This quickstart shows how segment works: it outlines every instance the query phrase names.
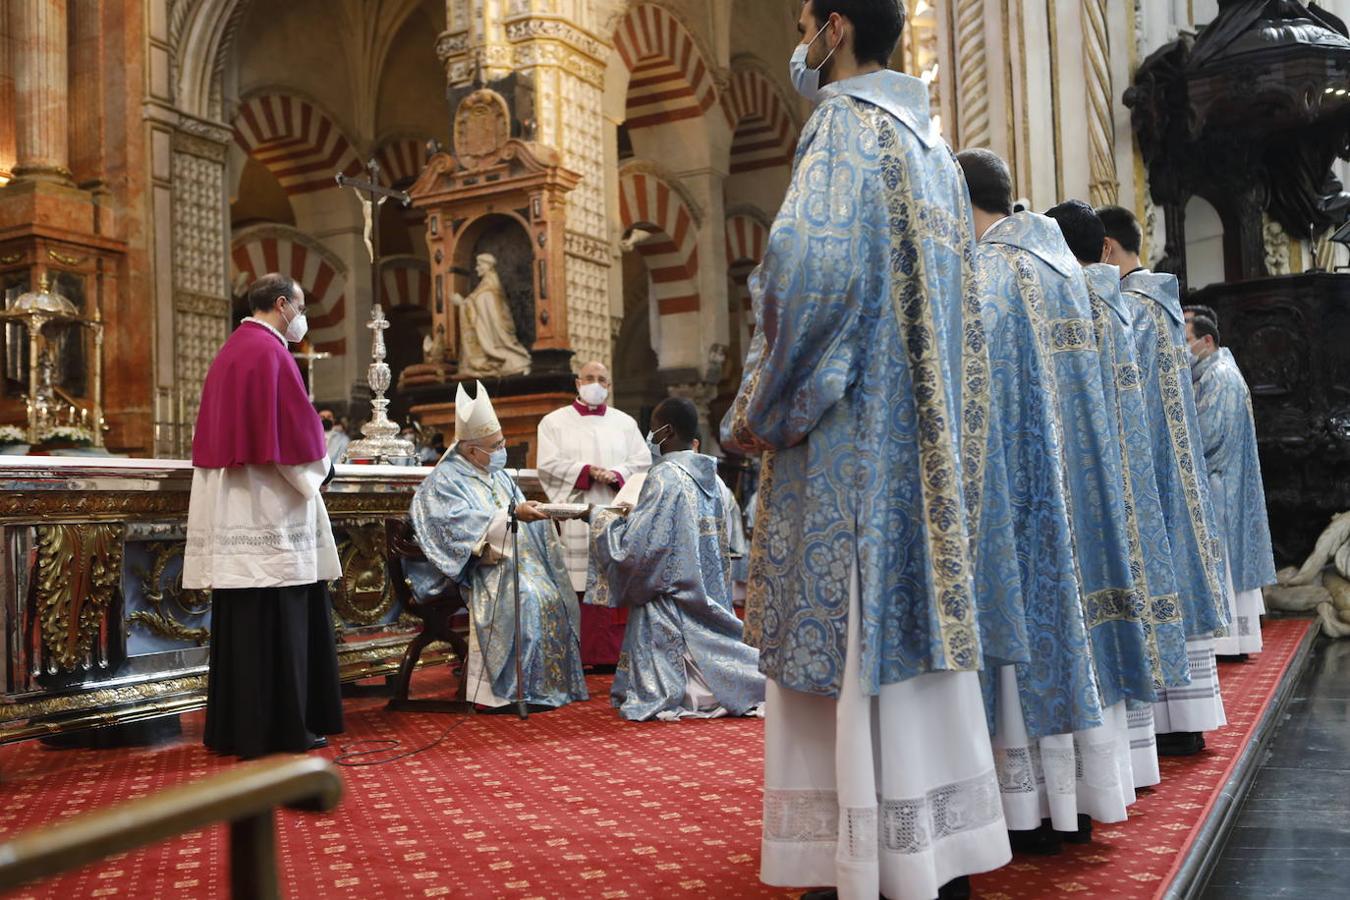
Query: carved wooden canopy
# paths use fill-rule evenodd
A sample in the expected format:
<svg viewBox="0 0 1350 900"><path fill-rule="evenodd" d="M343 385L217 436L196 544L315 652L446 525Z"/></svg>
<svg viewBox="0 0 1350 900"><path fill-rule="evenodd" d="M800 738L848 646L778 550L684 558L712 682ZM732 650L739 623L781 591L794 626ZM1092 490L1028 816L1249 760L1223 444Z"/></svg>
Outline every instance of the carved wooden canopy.
<svg viewBox="0 0 1350 900"><path fill-rule="evenodd" d="M1153 198L1164 206L1168 220L1165 268L1185 279L1185 205L1192 196L1204 197L1217 209L1225 227L1225 265L1229 281L1265 275L1261 213L1267 213L1293 237L1305 238L1343 223L1349 209L1330 170L1336 156L1346 156L1350 133L1350 41L1344 23L1315 6L1292 0L1225 0L1216 19L1193 40L1185 36L1162 47L1144 62L1124 98L1148 169Z"/></svg>
<svg viewBox="0 0 1350 900"><path fill-rule="evenodd" d="M410 191L415 206L427 210L427 242L431 258L433 328L441 331L446 349L455 347L456 315L450 296L468 289L465 271L469 267L476 222L489 215L513 218L528 235L533 252L534 334L533 352L536 370L565 362L570 353L567 323L565 248L566 238L566 194L578 184L581 175L562 167L558 153L550 147L510 137L510 111L503 96L485 87L462 99L454 117L455 153L435 153Z"/></svg>

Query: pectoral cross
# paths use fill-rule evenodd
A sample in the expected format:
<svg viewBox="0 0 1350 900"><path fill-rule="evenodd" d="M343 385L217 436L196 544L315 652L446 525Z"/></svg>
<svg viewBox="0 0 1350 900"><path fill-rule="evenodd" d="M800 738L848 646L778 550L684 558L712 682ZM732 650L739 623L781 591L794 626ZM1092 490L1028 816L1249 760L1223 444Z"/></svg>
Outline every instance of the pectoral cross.
<svg viewBox="0 0 1350 900"><path fill-rule="evenodd" d="M299 361L306 364L306 380L308 399L313 403L315 399L313 389L313 365L316 360L331 358L331 352L316 352L310 345L306 344L307 349L303 352L297 351L292 351L291 355Z"/></svg>

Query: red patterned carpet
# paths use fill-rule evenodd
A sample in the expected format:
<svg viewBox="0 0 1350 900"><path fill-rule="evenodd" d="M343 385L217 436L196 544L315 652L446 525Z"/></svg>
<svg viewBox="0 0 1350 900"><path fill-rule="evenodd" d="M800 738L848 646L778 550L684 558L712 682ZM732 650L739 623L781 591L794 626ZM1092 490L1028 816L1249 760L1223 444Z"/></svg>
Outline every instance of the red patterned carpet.
<svg viewBox="0 0 1350 900"><path fill-rule="evenodd" d="M534 717L481 716L464 719L441 745L426 753L384 766L343 769L347 794L334 815L283 814L278 837L284 888L290 897L786 897L757 883L762 723L756 719L637 724L622 723L607 703L608 678L591 678L592 701ZM1201 757L1164 761L1164 788L1142 793L1126 825L1099 829L1092 844L1050 859L1015 863L975 882L977 896L991 900L1074 896L1148 898L1160 893L1308 628L1304 620L1269 621L1264 654L1246 665L1223 665L1221 676L1230 722ZM200 745L201 715L185 716L183 741L152 749L55 751L34 742L0 748L0 837L202 776L232 764L208 755ZM224 829L217 828L88 867L17 897L206 897L223 895L227 868ZM349 734L335 743L368 738L400 738L408 748L431 742L452 720L442 716L385 713L382 700L352 700L347 703ZM422 675L422 688L450 685L442 669Z"/></svg>

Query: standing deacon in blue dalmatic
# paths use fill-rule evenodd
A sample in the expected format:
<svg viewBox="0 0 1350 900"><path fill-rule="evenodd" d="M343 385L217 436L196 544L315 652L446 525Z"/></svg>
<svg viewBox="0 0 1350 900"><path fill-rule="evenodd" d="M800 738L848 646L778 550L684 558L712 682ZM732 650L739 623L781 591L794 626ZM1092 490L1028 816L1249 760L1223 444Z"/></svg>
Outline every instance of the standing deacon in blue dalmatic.
<svg viewBox="0 0 1350 900"><path fill-rule="evenodd" d="M410 511L414 530L428 562L409 562L408 573L414 592L422 598L461 586L470 590L469 658L465 665L466 699L480 706L501 707L516 699L516 654L521 655L525 702L535 706L559 707L573 701L588 699L580 658L578 604L570 584L557 531L536 504L525 499L512 477L503 470L506 458L505 439L486 390L479 382L476 397L470 399L461 384L455 397L456 441L416 491ZM514 501L519 523L519 560L514 554L508 511ZM516 647L515 570L519 566L521 646Z"/></svg>
<svg viewBox="0 0 1350 900"><path fill-rule="evenodd" d="M1136 600L1145 609L1155 684L1159 689L1186 687L1190 683L1185 627L1153 460L1153 436L1149 431L1130 314L1120 290L1118 268L1099 262L1104 254L1105 227L1090 205L1073 199L1051 209L1047 214L1057 221L1069 247L1084 268L1093 310L1104 382L1114 385L1114 404L1110 412L1119 437L1125 481L1129 550L1135 577ZM1127 723L1130 728L1131 764L1135 788L1157 784L1160 779L1151 703L1130 700L1127 704Z"/></svg>
<svg viewBox="0 0 1350 900"><path fill-rule="evenodd" d="M1062 471L1072 524L1080 607L1088 635L1099 697L1077 695L1077 702L1098 701L1104 711L1097 721L1050 733L1025 714L1043 702L1032 684L1022 685L1023 670L999 672L999 705L994 744L999 765L1004 809L1016 849L1051 853L1057 844L1054 832L1088 833L1091 818L1101 822L1122 822L1134 797L1125 708L1128 699L1153 700L1155 691L1144 605L1136 595L1128 544L1128 514L1117 429L1108 412L1114 405L1114 384L1104 385L1086 280L1055 221L1031 212L1012 213L1012 179L1004 161L988 150L968 150L958 155L974 203L981 293L1014 296L1030 318L1037 353L1054 385L1058 405L1056 427L1063 444ZM1076 633L1077 623L1062 616L1053 623L1070 638ZM1041 827L1047 812L1053 829Z"/></svg>
<svg viewBox="0 0 1350 900"><path fill-rule="evenodd" d="M902 32L905 5L894 0L807 0L798 19L801 40L790 62L795 87L817 106L800 135L790 186L770 232L764 262L749 280L756 326L741 386L721 431L725 448L763 456L747 596L747 633L757 640L767 684L761 879L769 885L834 887L843 898L925 900L968 892L963 876L1001 866L1010 858L978 675L982 662L960 445L964 399L988 391L969 202L955 161L930 113L924 82L885 68Z"/></svg>
<svg viewBox="0 0 1350 900"><path fill-rule="evenodd" d="M1172 275L1147 271L1141 263L1142 232L1132 212L1119 206L1097 209L1106 233L1106 260L1122 271L1121 288L1131 320L1152 443L1155 470L1186 633L1191 684L1184 688L1165 688L1153 709L1159 753L1166 755L1196 753L1205 747L1202 733L1226 725L1215 658L1214 632L1227 624L1227 603L1224 595L1223 564L1203 460L1201 438L1184 338L1184 325L1177 279Z"/></svg>
<svg viewBox="0 0 1350 900"><path fill-rule="evenodd" d="M594 543L588 602L629 608L629 616L610 698L625 719L636 720L742 715L759 712L764 696L764 678L757 669L758 651L742 642L742 624L732 610L732 587L725 508L714 458L697 452L698 413L691 400L671 397L658 405L651 416L653 463L633 509L625 515L593 507L589 518Z"/></svg>
<svg viewBox="0 0 1350 900"><path fill-rule="evenodd" d="M1224 542L1230 618L1227 634L1216 639L1216 654L1237 656L1259 652L1262 647L1260 616L1264 611L1261 587L1275 583L1275 570L1249 388L1229 348L1221 346L1218 324L1203 307L1195 315L1187 308L1187 338L1192 360L1192 375L1204 454L1216 520Z"/></svg>

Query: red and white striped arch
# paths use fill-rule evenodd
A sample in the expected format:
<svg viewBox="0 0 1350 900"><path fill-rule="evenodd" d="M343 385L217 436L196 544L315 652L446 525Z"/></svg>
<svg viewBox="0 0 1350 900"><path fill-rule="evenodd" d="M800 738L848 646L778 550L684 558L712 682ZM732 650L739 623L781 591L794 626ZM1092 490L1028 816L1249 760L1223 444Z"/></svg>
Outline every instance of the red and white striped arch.
<svg viewBox="0 0 1350 900"><path fill-rule="evenodd" d="M695 312L699 309L697 227L693 214L678 191L660 177L650 172L627 170L620 173L620 218L625 231L635 227L652 232L652 237L637 245L651 276L654 300L661 315Z"/></svg>
<svg viewBox="0 0 1350 900"><path fill-rule="evenodd" d="M329 116L306 100L287 94L270 94L249 98L242 103L234 122L234 140L244 151L264 165L277 179L289 196L333 187L333 176L340 171L350 176L357 176L363 168L350 142Z"/></svg>
<svg viewBox="0 0 1350 900"><path fill-rule="evenodd" d="M650 3L642 3L633 7L619 24L614 33L615 48L631 75L627 95L625 124L630 131L676 121L700 117L717 102L717 93L710 69L690 34L674 15L664 8Z"/></svg>
<svg viewBox="0 0 1350 900"><path fill-rule="evenodd" d="M769 229L760 219L748 214L741 213L730 216L726 221L726 254L729 275L733 288L732 295L729 299L731 323L739 323L743 351L747 348L753 326L752 299L748 284L750 274L763 259L769 235Z"/></svg>
<svg viewBox="0 0 1350 900"><path fill-rule="evenodd" d="M315 350L340 355L346 352L344 325L346 300L345 293L345 268L339 260L311 237L293 228L274 225L262 225L242 230L233 237L231 251L232 283L239 281L241 272L249 282L267 273L278 272L294 278L306 292L306 311L309 324L309 339Z"/></svg>
<svg viewBox="0 0 1350 900"><path fill-rule="evenodd" d="M429 266L426 261L414 256L396 256L386 258L381 261L381 302L386 310L398 307L419 307L430 310L430 283Z"/></svg>
<svg viewBox="0 0 1350 900"><path fill-rule="evenodd" d="M796 144L796 127L780 94L770 79L755 68L741 68L733 73L726 99L726 105L734 129L730 168L731 174L787 165L791 163Z"/></svg>
<svg viewBox="0 0 1350 900"><path fill-rule="evenodd" d="M381 145L376 157L381 167L385 182L392 187L404 187L416 179L427 162L426 140L414 138L399 138L388 141Z"/></svg>

